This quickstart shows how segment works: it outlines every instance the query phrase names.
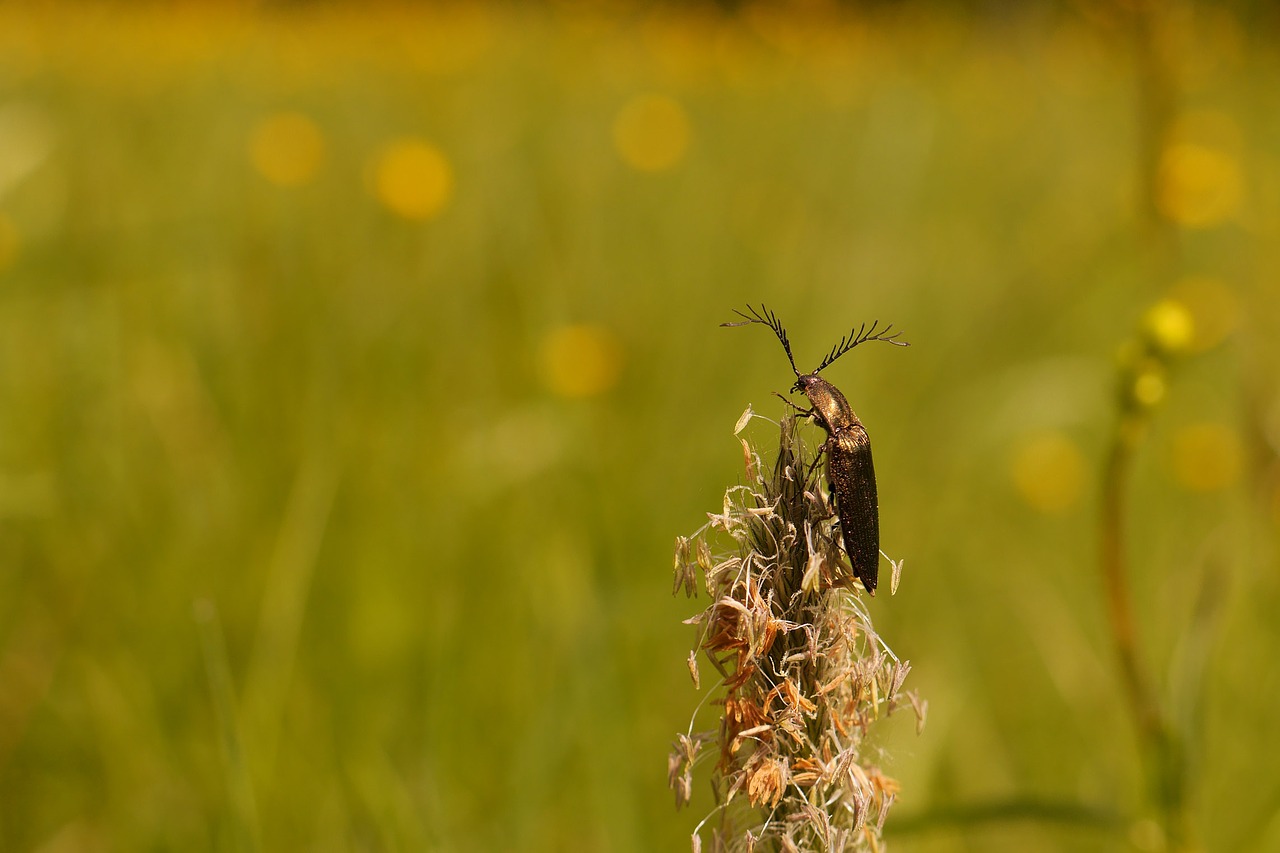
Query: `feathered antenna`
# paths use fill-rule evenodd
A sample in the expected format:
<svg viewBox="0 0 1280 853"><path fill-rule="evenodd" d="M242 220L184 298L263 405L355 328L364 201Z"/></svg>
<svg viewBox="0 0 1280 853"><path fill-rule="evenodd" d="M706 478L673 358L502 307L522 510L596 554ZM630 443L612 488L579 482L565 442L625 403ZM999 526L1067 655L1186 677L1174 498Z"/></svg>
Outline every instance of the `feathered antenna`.
<svg viewBox="0 0 1280 853"><path fill-rule="evenodd" d="M721 327L737 327L752 324L759 324L766 325L774 331L781 343L787 355L794 372L798 378L801 374L796 366L787 334L779 319L762 302L759 312L749 304L747 308L751 315L735 309L734 313L745 319L740 322L721 323Z"/></svg>
<svg viewBox="0 0 1280 853"><path fill-rule="evenodd" d="M877 333L878 320L872 323L869 330L865 323L845 336L840 341L823 360L813 373L817 374L827 367L841 356L861 343L869 341L882 341L898 346L909 346L909 342L896 340L902 333L901 331L890 333L893 327L891 323Z"/></svg>

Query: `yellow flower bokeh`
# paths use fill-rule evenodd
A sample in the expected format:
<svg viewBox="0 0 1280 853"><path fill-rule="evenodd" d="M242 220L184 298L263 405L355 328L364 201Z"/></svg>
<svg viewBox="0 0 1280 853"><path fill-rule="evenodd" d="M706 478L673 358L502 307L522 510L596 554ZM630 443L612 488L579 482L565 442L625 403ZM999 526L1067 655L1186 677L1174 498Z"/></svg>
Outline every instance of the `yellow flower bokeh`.
<svg viewBox="0 0 1280 853"><path fill-rule="evenodd" d="M1131 396L1140 406L1148 408L1158 405L1164 398L1167 387L1164 372L1158 364L1152 363L1141 366L1132 381Z"/></svg>
<svg viewBox="0 0 1280 853"><path fill-rule="evenodd" d="M658 172L672 168L684 158L691 140L691 129L685 110L677 101L665 96L649 94L636 97L627 103L618 114L613 125L613 137L616 150L624 162L639 171Z"/></svg>
<svg viewBox="0 0 1280 853"><path fill-rule="evenodd" d="M408 138L393 142L382 152L374 166L373 187L376 197L392 212L406 219L421 221L432 219L439 215L451 200L454 183L453 171L448 160L438 148L420 139Z"/></svg>
<svg viewBox="0 0 1280 853"><path fill-rule="evenodd" d="M1154 304L1143 317L1142 328L1144 334L1159 352L1169 355L1181 353L1189 347L1195 335L1195 322L1191 312L1181 301L1171 298L1165 298Z"/></svg>
<svg viewBox="0 0 1280 853"><path fill-rule="evenodd" d="M1243 449L1236 432L1225 424L1214 422L1204 422L1187 425L1179 429L1173 437L1171 449L1171 464L1175 480L1190 491L1211 492L1228 488L1240 478L1243 462Z"/></svg>
<svg viewBox="0 0 1280 853"><path fill-rule="evenodd" d="M1074 441L1062 432L1051 430L1027 437L1014 450L1010 460L1010 476L1017 492L1031 507L1045 514L1057 514L1065 512L1078 504L1084 489L1086 476L1086 464L1082 453Z"/></svg>
<svg viewBox="0 0 1280 853"><path fill-rule="evenodd" d="M600 394L616 385L621 372L623 357L622 347L616 335L609 329L598 325L579 324L560 327L547 334L541 344L539 362L542 381L556 395L568 398L584 398Z"/></svg>
<svg viewBox="0 0 1280 853"><path fill-rule="evenodd" d="M305 115L295 112L286 112L274 115L264 120L254 130L249 141L249 155L254 166L263 177L277 186L290 187L305 185L314 179L323 164L325 156L324 137L314 122Z"/></svg>
<svg viewBox="0 0 1280 853"><path fill-rule="evenodd" d="M1224 150L1195 143L1174 143L1165 148L1159 167L1157 202L1160 212L1172 222L1188 228L1204 228L1220 224L1238 211L1243 196L1243 178L1238 160Z"/></svg>

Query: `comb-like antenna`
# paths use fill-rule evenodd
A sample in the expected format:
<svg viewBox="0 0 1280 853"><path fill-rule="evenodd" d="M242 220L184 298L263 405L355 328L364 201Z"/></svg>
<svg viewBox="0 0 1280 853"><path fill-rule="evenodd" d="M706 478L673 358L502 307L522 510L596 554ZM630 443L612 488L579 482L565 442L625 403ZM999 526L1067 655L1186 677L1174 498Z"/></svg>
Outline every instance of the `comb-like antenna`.
<svg viewBox="0 0 1280 853"><path fill-rule="evenodd" d="M787 355L794 372L798 378L801 374L795 364L791 348L786 331L776 316L762 302L759 312L748 303L747 309L750 314L735 309L734 313L745 319L740 322L721 323L721 327L737 327L752 324L759 324L766 325L774 331L781 343Z"/></svg>
<svg viewBox="0 0 1280 853"><path fill-rule="evenodd" d="M909 346L908 342L896 340L903 332L899 331L890 334L893 327L889 324L877 333L878 320L872 323L869 330L865 323L845 336L841 340L828 354L812 373L817 374L841 356L861 343L869 341L882 341L898 346Z"/></svg>

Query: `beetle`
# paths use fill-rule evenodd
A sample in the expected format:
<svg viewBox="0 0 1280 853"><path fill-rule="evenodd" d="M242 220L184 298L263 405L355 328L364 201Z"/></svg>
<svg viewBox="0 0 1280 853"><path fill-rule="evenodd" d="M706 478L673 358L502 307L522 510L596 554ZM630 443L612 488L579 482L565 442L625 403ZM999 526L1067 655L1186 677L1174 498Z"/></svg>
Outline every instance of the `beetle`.
<svg viewBox="0 0 1280 853"><path fill-rule="evenodd" d="M720 324L726 328L760 323L772 329L782 344L797 379L789 391L803 393L812 406L805 410L779 394L781 399L805 417L810 417L828 436L818 453L827 455L827 483L838 514L844 546L855 574L870 596L874 596L878 580L879 548L879 516L877 490L870 443L867 431L841 392L818 374L845 353L862 343L870 341L881 341L898 346L909 346L908 342L897 340L902 331L892 332L892 324L880 329L878 320L868 328L865 323L843 336L813 372L802 374L796 366L787 333L775 314L762 304L758 310L748 304L746 313L734 310L744 320Z"/></svg>

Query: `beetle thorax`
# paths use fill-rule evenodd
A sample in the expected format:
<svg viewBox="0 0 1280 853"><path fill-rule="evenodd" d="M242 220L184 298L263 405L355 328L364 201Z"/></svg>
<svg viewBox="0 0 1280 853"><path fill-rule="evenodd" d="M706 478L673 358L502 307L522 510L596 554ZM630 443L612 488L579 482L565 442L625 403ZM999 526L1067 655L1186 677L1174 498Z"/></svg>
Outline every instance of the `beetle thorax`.
<svg viewBox="0 0 1280 853"><path fill-rule="evenodd" d="M793 389L803 392L809 400L823 425L830 432L838 432L854 424L860 423L843 394L833 385L816 374L805 374L798 377Z"/></svg>

